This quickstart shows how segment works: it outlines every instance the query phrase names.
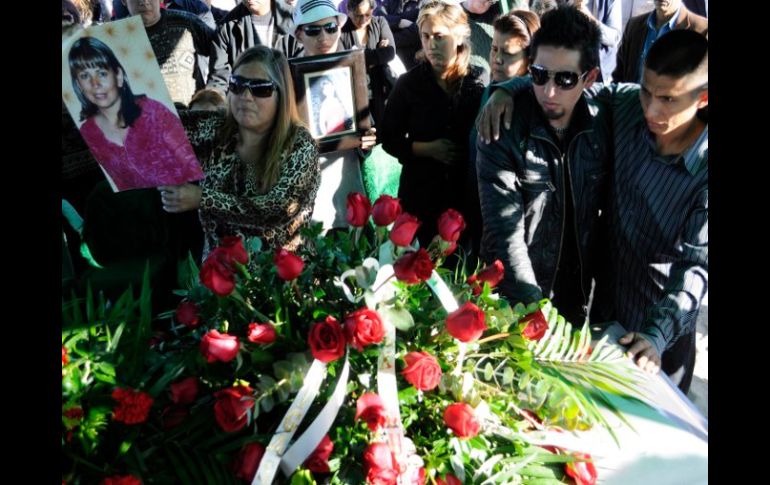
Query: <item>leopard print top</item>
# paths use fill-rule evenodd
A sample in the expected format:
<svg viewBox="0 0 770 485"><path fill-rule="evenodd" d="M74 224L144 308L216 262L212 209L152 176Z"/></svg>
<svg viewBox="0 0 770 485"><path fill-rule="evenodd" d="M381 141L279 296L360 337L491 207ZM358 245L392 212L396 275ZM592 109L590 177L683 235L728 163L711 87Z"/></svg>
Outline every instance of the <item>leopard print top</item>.
<svg viewBox="0 0 770 485"><path fill-rule="evenodd" d="M207 176L201 182L202 193L199 210L199 214L204 234L203 259L219 244L221 238L230 235L239 235L245 239L256 236L262 239L263 247L270 248L281 246L294 251L300 242L298 230L310 219L320 181L320 170L317 144L305 127L299 127L290 148L282 156L282 165L277 182L266 193L261 193L258 185L259 175L254 168L241 161L236 151L236 139L220 140L217 136L225 116L218 112L198 112L193 117L198 119L186 122L188 136Z"/></svg>

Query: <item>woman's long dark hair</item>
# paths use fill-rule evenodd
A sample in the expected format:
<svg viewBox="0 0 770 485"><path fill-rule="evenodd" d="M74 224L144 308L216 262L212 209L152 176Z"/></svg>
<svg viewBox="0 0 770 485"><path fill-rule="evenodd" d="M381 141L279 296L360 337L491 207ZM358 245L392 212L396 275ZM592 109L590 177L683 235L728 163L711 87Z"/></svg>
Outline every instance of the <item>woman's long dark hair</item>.
<svg viewBox="0 0 770 485"><path fill-rule="evenodd" d="M141 108L137 103L137 99L145 96L135 96L130 87L126 72L109 47L101 41L92 37L82 37L75 42L69 52L69 64L73 88L82 106L80 114L80 121L85 120L98 113L99 108L87 99L80 88L77 78L80 71L89 68L95 68L108 69L116 75L122 72L123 82L119 90L121 104L118 117L124 123L124 127L130 127L141 114Z"/></svg>

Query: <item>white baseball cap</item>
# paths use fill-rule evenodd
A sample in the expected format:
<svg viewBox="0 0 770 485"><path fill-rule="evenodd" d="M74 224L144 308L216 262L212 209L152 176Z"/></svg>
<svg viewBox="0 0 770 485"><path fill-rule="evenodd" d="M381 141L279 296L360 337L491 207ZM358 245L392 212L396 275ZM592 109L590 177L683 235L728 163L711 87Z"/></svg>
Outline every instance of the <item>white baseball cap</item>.
<svg viewBox="0 0 770 485"><path fill-rule="evenodd" d="M332 0L299 0L293 12L293 21L296 29L303 25L310 24L319 20L330 17L336 17L340 27L344 24L347 19L346 15L338 11Z"/></svg>

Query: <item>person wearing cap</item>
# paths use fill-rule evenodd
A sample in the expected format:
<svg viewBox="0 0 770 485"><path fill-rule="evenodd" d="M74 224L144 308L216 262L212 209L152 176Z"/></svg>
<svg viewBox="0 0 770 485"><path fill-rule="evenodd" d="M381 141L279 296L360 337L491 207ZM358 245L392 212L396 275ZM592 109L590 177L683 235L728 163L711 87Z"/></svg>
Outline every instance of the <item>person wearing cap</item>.
<svg viewBox="0 0 770 485"><path fill-rule="evenodd" d="M318 157L322 170L321 183L316 200L312 219L321 222L326 229L347 227L346 214L346 200L350 192L365 193L361 172L361 156L359 150L349 149L323 153ZM311 57L344 51L340 38L340 29L347 19L346 15L338 11L332 0L299 0L294 11L293 18L296 29L294 35L304 47L302 57ZM368 150L376 144L375 128L370 128L360 139L360 150Z"/></svg>

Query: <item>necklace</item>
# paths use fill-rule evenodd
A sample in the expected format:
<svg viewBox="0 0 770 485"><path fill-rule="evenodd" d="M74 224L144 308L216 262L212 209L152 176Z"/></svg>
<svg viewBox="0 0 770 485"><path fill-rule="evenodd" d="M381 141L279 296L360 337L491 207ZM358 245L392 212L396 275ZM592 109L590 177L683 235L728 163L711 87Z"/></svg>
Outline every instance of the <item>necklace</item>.
<svg viewBox="0 0 770 485"><path fill-rule="evenodd" d="M556 135L560 138L564 137L567 133L569 127L568 126L563 128L558 128L551 126Z"/></svg>

